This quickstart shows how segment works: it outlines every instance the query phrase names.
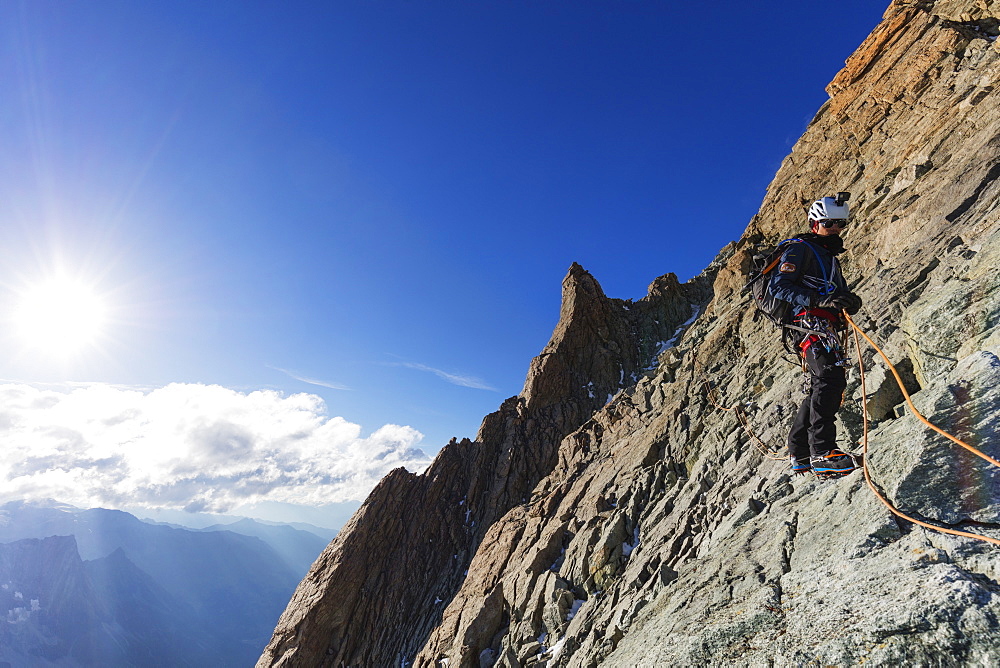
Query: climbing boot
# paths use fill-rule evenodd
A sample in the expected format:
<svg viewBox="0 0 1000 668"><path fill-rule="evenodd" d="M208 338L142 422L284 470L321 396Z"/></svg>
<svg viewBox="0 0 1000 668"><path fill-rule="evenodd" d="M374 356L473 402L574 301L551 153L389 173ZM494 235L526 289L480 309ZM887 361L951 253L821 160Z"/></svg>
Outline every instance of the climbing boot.
<svg viewBox="0 0 1000 668"><path fill-rule="evenodd" d="M812 470L812 465L809 458L797 458L794 456L790 456L791 473L794 475L804 474Z"/></svg>
<svg viewBox="0 0 1000 668"><path fill-rule="evenodd" d="M834 449L827 453L819 456L815 456L811 458L811 464L813 473L820 479L829 479L842 477L852 472L857 468L857 464L854 458L850 455L838 449Z"/></svg>

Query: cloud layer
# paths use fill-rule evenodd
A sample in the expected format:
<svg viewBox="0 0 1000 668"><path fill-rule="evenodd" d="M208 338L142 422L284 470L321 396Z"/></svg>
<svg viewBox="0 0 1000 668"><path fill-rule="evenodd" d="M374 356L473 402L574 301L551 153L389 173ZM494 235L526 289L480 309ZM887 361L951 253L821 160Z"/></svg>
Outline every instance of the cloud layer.
<svg viewBox="0 0 1000 668"><path fill-rule="evenodd" d="M360 426L338 417L328 417L323 399L311 394L284 395L273 391L238 392L218 386L174 384L148 392L97 384L57 392L19 384L0 384L0 438L5 452L0 464L0 477L6 498L53 498L80 506L118 506L134 504L220 513L245 502L274 501L311 505L362 499L388 471L400 466L419 471L430 462L417 446L423 435L408 426L386 425L364 438Z"/></svg>

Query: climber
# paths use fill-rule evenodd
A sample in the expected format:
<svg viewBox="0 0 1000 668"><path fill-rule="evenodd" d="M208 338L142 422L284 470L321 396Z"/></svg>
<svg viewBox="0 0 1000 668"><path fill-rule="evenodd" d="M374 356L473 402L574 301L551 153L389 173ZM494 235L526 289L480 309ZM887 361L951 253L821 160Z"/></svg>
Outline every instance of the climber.
<svg viewBox="0 0 1000 668"><path fill-rule="evenodd" d="M775 297L791 304L794 329L787 330L802 336L798 344L804 367L810 375L809 395L801 403L787 440L792 472L798 474L811 471L820 478L834 478L846 475L858 467L853 457L836 448L836 414L841 405L846 384L845 361L840 334L845 328L842 310L853 316L860 308L863 300L848 289L836 256L845 250L840 233L848 225L849 211L847 203L850 193L838 193L836 197L824 197L814 202L807 213L811 231L795 238L802 243L788 243L769 287Z"/></svg>

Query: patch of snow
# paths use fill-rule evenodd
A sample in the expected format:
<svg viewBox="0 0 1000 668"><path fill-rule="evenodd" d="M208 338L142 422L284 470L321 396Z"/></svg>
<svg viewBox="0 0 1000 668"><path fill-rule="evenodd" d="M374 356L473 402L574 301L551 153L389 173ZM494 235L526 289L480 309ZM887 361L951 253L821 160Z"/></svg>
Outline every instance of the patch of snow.
<svg viewBox="0 0 1000 668"><path fill-rule="evenodd" d="M568 636L563 636L556 644L552 646L550 650L551 654L551 660L554 660L558 658L564 646Z"/></svg>
<svg viewBox="0 0 1000 668"><path fill-rule="evenodd" d="M653 362L651 366L645 370L647 371L655 369L658 364L658 357L667 350L674 347L686 328L694 322L700 314L701 307L691 303L692 313L691 317L677 328L670 339L666 341L661 341L656 344L657 347L653 357Z"/></svg>
<svg viewBox="0 0 1000 668"><path fill-rule="evenodd" d="M571 621L577 614L585 601L580 599L575 599L570 609L567 613L566 617L566 621Z"/></svg>
<svg viewBox="0 0 1000 668"><path fill-rule="evenodd" d="M550 571L558 573L564 561L566 551L564 546L560 551L560 553L549 569Z"/></svg>
<svg viewBox="0 0 1000 668"><path fill-rule="evenodd" d="M634 528L632 543L627 542L622 544L622 553L625 558L629 557L634 550L639 544L639 528L638 525Z"/></svg>
<svg viewBox="0 0 1000 668"><path fill-rule="evenodd" d="M984 38L991 43L997 39L998 35L991 35L983 26L976 24L965 24L969 27L981 37Z"/></svg>
<svg viewBox="0 0 1000 668"><path fill-rule="evenodd" d="M695 304L691 304L692 311L692 315L686 322L681 325L681 327L685 327L693 323L698 316L699 316L701 311L701 307Z"/></svg>
<svg viewBox="0 0 1000 668"><path fill-rule="evenodd" d="M658 356L667 350L674 347L678 339L678 336L674 336L674 337L668 340L659 343L656 355Z"/></svg>

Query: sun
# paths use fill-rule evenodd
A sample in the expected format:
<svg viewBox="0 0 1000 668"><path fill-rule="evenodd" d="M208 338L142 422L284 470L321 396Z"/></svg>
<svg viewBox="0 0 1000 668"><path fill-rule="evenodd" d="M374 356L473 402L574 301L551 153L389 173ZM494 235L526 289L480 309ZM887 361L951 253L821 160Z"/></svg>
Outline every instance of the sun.
<svg viewBox="0 0 1000 668"><path fill-rule="evenodd" d="M31 348L53 356L66 356L78 353L87 348L96 345L104 330L107 317L107 305L104 299L94 288L83 281L69 277L59 276L28 287L21 293L19 301L13 312L13 322L23 342Z"/></svg>

